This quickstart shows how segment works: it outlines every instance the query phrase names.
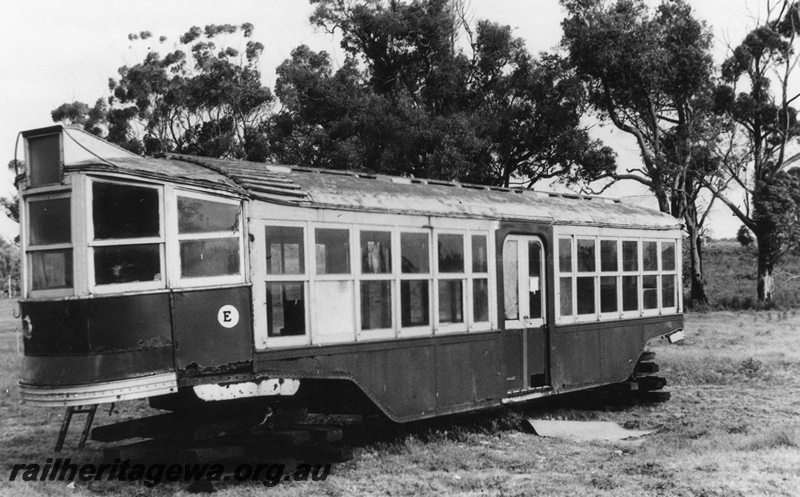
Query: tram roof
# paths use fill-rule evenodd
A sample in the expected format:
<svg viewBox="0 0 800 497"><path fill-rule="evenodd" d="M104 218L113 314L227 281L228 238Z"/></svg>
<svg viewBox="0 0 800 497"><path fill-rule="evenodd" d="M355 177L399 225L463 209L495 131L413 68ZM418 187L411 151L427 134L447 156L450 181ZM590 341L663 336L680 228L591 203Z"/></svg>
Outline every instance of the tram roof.
<svg viewBox="0 0 800 497"><path fill-rule="evenodd" d="M65 171L117 173L216 189L261 201L307 207L448 217L536 221L554 224L563 224L670 230L681 227L677 220L666 214L606 198L541 192L525 189L500 188L441 181L343 171L272 165L262 163L171 154L159 158L143 157L119 149L114 153L108 153L110 144L85 132L72 128L66 134L83 149L81 154L65 154Z"/></svg>

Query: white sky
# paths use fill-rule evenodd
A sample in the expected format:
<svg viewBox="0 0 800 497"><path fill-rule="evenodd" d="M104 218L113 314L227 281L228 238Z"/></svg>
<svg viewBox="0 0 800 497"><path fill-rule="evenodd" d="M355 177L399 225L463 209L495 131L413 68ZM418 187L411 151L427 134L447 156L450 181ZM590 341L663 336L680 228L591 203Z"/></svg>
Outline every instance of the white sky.
<svg viewBox="0 0 800 497"><path fill-rule="evenodd" d="M5 172L5 166L14 156L15 139L19 131L51 125L50 112L62 103L79 100L91 105L101 96L107 96L107 78L117 76L117 67L140 62L129 49L128 33L150 30L156 39L162 34L174 41L193 25L251 22L256 27L252 38L265 44L261 68L265 84L272 87L275 79L275 68L300 44L332 53L336 62L342 61L337 41L327 34L314 30L307 21L313 7L305 0L229 0L225 1L153 0L124 1L114 0L28 0L0 2L0 46L5 46L4 69L0 81L0 196L13 194L13 178ZM513 26L516 34L526 40L529 50L534 53L546 50L557 44L561 35L560 22L564 14L556 0L469 0L476 20L484 18ZM766 0L690 0L698 18L705 19L712 27L717 41L716 56L720 62L724 57L727 44L736 44L754 21ZM611 136L606 127L597 131L620 154L619 161L623 166L636 167L640 160L633 142ZM733 236L739 225L726 210L720 209L711 222L715 237ZM611 193L616 196L645 194L637 185L620 185Z"/></svg>

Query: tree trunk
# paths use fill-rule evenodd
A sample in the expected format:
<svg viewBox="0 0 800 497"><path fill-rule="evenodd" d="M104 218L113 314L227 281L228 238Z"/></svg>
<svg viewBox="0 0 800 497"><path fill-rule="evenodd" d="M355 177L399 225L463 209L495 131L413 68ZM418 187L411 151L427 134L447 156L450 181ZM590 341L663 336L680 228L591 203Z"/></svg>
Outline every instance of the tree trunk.
<svg viewBox="0 0 800 497"><path fill-rule="evenodd" d="M768 302L772 302L774 295L774 281L773 272L774 266L773 253L770 241L767 237L761 237L757 236L758 250L757 288L757 297L759 301Z"/></svg>
<svg viewBox="0 0 800 497"><path fill-rule="evenodd" d="M686 229L688 234L690 249L691 291L690 298L693 305L703 305L708 304L708 298L705 291L705 282L703 277L702 260L702 243L700 235L700 228L697 222L696 216L687 213L684 217Z"/></svg>

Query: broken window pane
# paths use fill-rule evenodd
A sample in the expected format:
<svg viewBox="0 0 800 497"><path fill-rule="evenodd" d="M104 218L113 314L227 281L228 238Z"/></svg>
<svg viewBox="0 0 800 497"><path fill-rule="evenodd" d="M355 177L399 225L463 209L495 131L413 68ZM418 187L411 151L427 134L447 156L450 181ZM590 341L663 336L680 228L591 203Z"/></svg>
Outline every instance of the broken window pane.
<svg viewBox="0 0 800 497"><path fill-rule="evenodd" d="M73 284L72 281L73 274L72 261L72 249L66 249L62 250L35 251L30 253L31 261L31 286L32 290L40 290L60 288L71 288Z"/></svg>
<svg viewBox="0 0 800 497"><path fill-rule="evenodd" d="M95 240L152 237L160 236L159 194L157 189L153 188L95 181L92 185L93 202L92 206Z"/></svg>
<svg viewBox="0 0 800 497"><path fill-rule="evenodd" d="M57 198L45 200L30 201L28 205L30 229L30 246L47 245L71 242L70 207L70 198Z"/></svg>
<svg viewBox="0 0 800 497"><path fill-rule="evenodd" d="M362 273L367 274L391 273L391 233L382 231L361 231L361 238Z"/></svg>
<svg viewBox="0 0 800 497"><path fill-rule="evenodd" d="M438 237L438 252L439 272L448 273L460 273L464 272L464 251L463 236L456 234L440 234Z"/></svg>
<svg viewBox="0 0 800 497"><path fill-rule="evenodd" d="M406 280L401 282L401 322L403 327L420 326L425 326L429 325L429 282L426 280Z"/></svg>
<svg viewBox="0 0 800 497"><path fill-rule="evenodd" d="M178 196L178 230L180 234L191 233L230 232L237 232L239 228L239 206L235 204L225 203L195 198Z"/></svg>
<svg viewBox="0 0 800 497"><path fill-rule="evenodd" d="M287 227L271 226L265 228L265 235L267 250L267 274L304 274L304 239L303 228L299 227Z"/></svg>
<svg viewBox="0 0 800 497"><path fill-rule="evenodd" d="M204 277L240 274L239 238L222 238L220 239L194 240L185 240L180 242L181 276L186 278L195 277Z"/></svg>
<svg viewBox="0 0 800 497"><path fill-rule="evenodd" d="M429 273L429 253L428 234L424 233L401 233L401 265L402 273L407 274Z"/></svg>
<svg viewBox="0 0 800 497"><path fill-rule="evenodd" d="M267 309L268 336L273 337L305 335L305 321L304 290L303 283L267 283Z"/></svg>
<svg viewBox="0 0 800 497"><path fill-rule="evenodd" d="M314 294L315 299L313 308L316 318L317 328L315 328L315 335L323 337L333 335L349 335L350 338L354 338L355 329L354 318L354 283L350 281L317 281L315 285Z"/></svg>
<svg viewBox="0 0 800 497"><path fill-rule="evenodd" d="M391 309L392 311L391 298L391 281L361 281L361 326L362 330L391 328L392 324Z"/></svg>
<svg viewBox="0 0 800 497"><path fill-rule="evenodd" d="M343 229L327 229L317 228L315 232L316 268L317 274L350 274L350 269L349 258L350 254L349 237L349 230Z"/></svg>
<svg viewBox="0 0 800 497"><path fill-rule="evenodd" d="M463 316L463 282L460 280L439 280L439 323L459 323L464 321Z"/></svg>
<svg viewBox="0 0 800 497"><path fill-rule="evenodd" d="M160 244L141 244L139 245L129 245L98 247L94 248L95 282L98 285L161 280L160 267Z"/></svg>

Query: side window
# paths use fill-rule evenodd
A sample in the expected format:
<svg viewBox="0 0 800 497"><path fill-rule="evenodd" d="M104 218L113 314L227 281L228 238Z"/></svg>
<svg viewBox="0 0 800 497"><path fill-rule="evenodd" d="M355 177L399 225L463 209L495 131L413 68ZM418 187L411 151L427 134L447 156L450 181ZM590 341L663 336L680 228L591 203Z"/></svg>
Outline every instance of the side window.
<svg viewBox="0 0 800 497"><path fill-rule="evenodd" d="M489 275L488 262L487 235L472 234L471 237L471 252L472 262L471 266L472 274L472 319L474 323L488 323L490 319L489 312Z"/></svg>
<svg viewBox="0 0 800 497"><path fill-rule="evenodd" d="M315 272L313 287L314 305L312 309L314 316L314 335L313 339L316 343L350 341L355 339L355 317L354 313L355 297L355 283L352 275L351 258L351 233L349 228L338 228L318 227L313 229Z"/></svg>
<svg viewBox="0 0 800 497"><path fill-rule="evenodd" d="M661 264L662 308L677 308L677 303L676 282L677 278L676 267L676 242L672 241L661 241Z"/></svg>
<svg viewBox="0 0 800 497"><path fill-rule="evenodd" d="M437 235L438 289L438 320L439 324L464 323L464 284L465 278L464 241L464 235L441 233Z"/></svg>
<svg viewBox="0 0 800 497"><path fill-rule="evenodd" d="M638 241L630 240L622 240L622 264L623 268L622 283L622 311L635 311L639 310L639 293L638 284L639 278L638 274L639 268L639 262Z"/></svg>
<svg viewBox="0 0 800 497"><path fill-rule="evenodd" d="M306 285L304 228L300 227L266 226L265 231L267 265L266 302L268 337L273 337L305 335L306 331Z"/></svg>
<svg viewBox="0 0 800 497"><path fill-rule="evenodd" d="M594 275L596 268L596 264L595 253L596 255L595 239L591 238L590 239L576 238L577 256L577 268L578 274L576 279L577 311L577 315L589 315L595 313L595 286L596 276Z"/></svg>
<svg viewBox="0 0 800 497"><path fill-rule="evenodd" d="M618 282L618 240L600 240L601 267L600 286L600 313L613 313L618 311L618 298L617 294Z"/></svg>
<svg viewBox="0 0 800 497"><path fill-rule="evenodd" d="M401 298L401 327L430 326L430 321L430 262L430 250L429 233L400 232L401 278L400 286Z"/></svg>
<svg viewBox="0 0 800 497"><path fill-rule="evenodd" d="M391 231L361 230L360 235L361 271L360 291L361 295L361 330L385 329L392 328L392 260L391 239Z"/></svg>
<svg viewBox="0 0 800 497"><path fill-rule="evenodd" d="M71 199L68 195L55 197L35 197L27 199L28 225L27 254L31 270L30 287L32 291L73 288L73 263L71 229Z"/></svg>
<svg viewBox="0 0 800 497"><path fill-rule="evenodd" d="M659 266L658 262L659 256L658 245L658 241L642 241L642 267L643 271L642 282L642 301L643 309L648 310L656 309L659 307L658 296L658 273Z"/></svg>
<svg viewBox="0 0 800 497"><path fill-rule="evenodd" d="M177 199L178 211L178 235L180 250L181 278L213 277L240 274L240 207L238 202L226 202L179 195Z"/></svg>
<svg viewBox="0 0 800 497"><path fill-rule="evenodd" d="M162 202L162 191L160 187L145 186L99 181L93 181L91 190L92 194L92 218L93 230L90 237L91 256L94 266L94 285L104 285L130 283L139 283L138 287L163 287L162 268L162 256L164 245L161 208Z"/></svg>
<svg viewBox="0 0 800 497"><path fill-rule="evenodd" d="M559 264L559 277L560 303L559 307L561 316L573 316L573 279L572 275L573 267L572 238L560 238L558 242Z"/></svg>

